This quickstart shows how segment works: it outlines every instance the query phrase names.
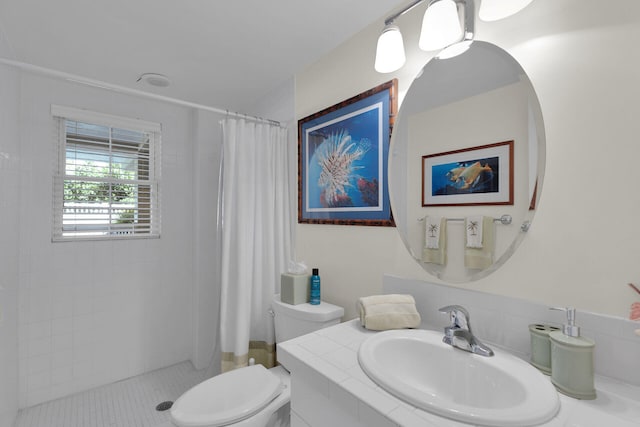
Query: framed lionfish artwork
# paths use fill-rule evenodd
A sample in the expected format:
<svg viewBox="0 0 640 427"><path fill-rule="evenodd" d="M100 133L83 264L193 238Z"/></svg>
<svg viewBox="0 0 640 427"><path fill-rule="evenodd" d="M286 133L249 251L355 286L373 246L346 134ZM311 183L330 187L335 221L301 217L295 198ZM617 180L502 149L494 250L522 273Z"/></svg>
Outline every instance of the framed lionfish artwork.
<svg viewBox="0 0 640 427"><path fill-rule="evenodd" d="M387 172L390 139L394 120L397 113L397 80L394 79L298 121L298 223L386 226L394 226L389 200Z"/></svg>
<svg viewBox="0 0 640 427"><path fill-rule="evenodd" d="M513 151L514 141L503 142L422 156L422 206L496 205L513 205L513 179L514 175L513 164L514 155Z"/></svg>

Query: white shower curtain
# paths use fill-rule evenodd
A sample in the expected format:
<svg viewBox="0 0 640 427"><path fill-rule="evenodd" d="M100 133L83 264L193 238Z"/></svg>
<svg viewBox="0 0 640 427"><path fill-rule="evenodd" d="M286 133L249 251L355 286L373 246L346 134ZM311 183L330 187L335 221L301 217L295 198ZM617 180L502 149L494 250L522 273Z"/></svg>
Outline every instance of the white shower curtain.
<svg viewBox="0 0 640 427"><path fill-rule="evenodd" d="M290 195L290 169L288 155L286 129L269 124L228 118L221 122L223 131L222 218L221 312L220 333L222 356L222 373L248 364L250 342L252 347L266 349L266 356L259 351L256 358L259 364L273 365L274 337L273 320L269 313L270 301L280 287L280 274L284 272L292 252L292 201Z"/></svg>

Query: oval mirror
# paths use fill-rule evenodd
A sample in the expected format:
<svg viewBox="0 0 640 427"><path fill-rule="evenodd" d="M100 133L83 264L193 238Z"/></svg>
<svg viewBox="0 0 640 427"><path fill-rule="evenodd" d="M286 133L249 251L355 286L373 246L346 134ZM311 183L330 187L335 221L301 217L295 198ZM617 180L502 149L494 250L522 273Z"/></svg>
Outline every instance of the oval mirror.
<svg viewBox="0 0 640 427"><path fill-rule="evenodd" d="M397 228L412 257L429 273L447 282L459 283L477 280L493 272L511 256L526 234L533 217L542 188L545 154L545 140L541 109L531 82L517 61L501 48L487 42L475 41L466 52L454 58L430 60L410 87L402 103L393 129L389 165L389 183L391 203Z"/></svg>

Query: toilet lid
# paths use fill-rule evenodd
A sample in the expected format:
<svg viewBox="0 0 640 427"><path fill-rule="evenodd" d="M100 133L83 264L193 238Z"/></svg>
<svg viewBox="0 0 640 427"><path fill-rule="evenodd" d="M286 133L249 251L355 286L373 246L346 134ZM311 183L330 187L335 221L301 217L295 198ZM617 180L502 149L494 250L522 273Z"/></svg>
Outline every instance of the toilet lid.
<svg viewBox="0 0 640 427"><path fill-rule="evenodd" d="M249 417L258 412L280 394L284 387L280 379L261 365L255 365L238 369L218 375L195 386L181 396L174 404L171 409L171 415L176 423L182 426L223 426Z"/></svg>

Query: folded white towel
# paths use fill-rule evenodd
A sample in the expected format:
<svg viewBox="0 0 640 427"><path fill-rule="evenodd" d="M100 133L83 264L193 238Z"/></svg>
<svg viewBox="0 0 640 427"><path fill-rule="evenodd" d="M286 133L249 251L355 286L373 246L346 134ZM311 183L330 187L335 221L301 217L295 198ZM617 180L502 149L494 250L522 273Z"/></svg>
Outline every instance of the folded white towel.
<svg viewBox="0 0 640 427"><path fill-rule="evenodd" d="M421 322L420 316L416 308L414 299L411 295L395 294L389 294L387 295L376 295L359 298L356 307L359 313L362 326L371 330L383 330L409 328L415 328L419 326Z"/></svg>
<svg viewBox="0 0 640 427"><path fill-rule="evenodd" d="M439 245L441 226L441 222L442 218L437 216L425 216L425 247L429 249L439 249Z"/></svg>
<svg viewBox="0 0 640 427"><path fill-rule="evenodd" d="M483 234L483 216L473 216L467 217L465 221L466 235L466 246L470 248L482 248Z"/></svg>

